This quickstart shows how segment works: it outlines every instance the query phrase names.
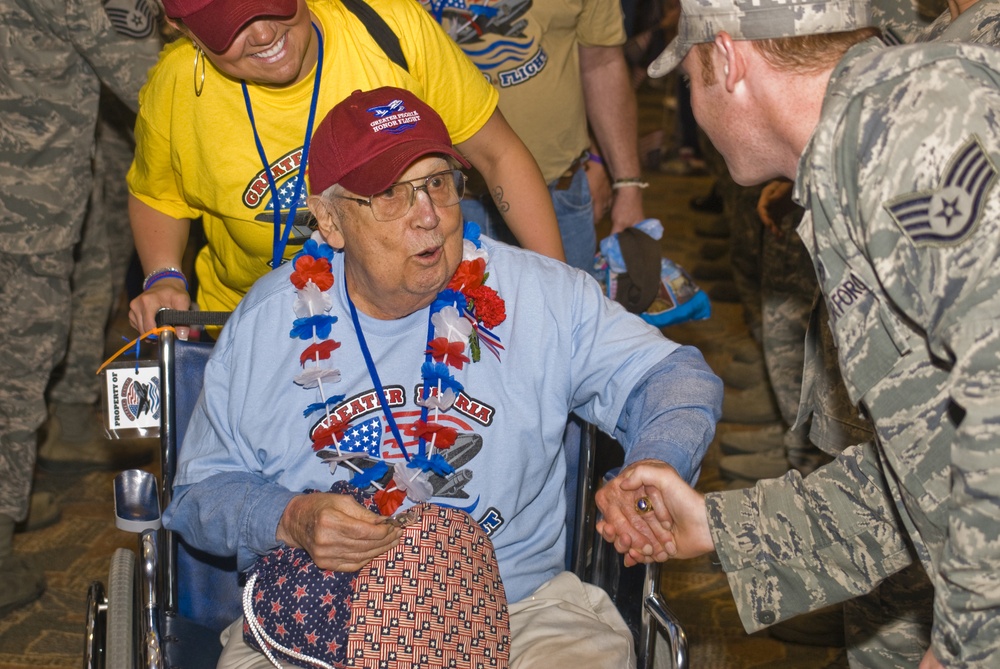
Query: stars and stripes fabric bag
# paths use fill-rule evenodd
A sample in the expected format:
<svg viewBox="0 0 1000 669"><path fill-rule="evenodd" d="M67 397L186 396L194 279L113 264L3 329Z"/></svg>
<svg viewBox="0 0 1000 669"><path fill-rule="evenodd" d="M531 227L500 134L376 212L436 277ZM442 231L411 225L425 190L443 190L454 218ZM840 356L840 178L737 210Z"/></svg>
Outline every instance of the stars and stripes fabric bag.
<svg viewBox="0 0 1000 669"><path fill-rule="evenodd" d="M492 543L482 530L464 511L423 503L407 511L409 522L398 547L380 556L357 572L336 572L319 569L304 549L280 548L259 559L248 573L244 592L244 638L250 646L264 653L277 668L280 660L300 667L396 669L423 667L453 667L457 669L506 669L509 656L509 625L506 598ZM336 482L330 492L351 494L359 503L378 513L374 498L346 482Z"/></svg>

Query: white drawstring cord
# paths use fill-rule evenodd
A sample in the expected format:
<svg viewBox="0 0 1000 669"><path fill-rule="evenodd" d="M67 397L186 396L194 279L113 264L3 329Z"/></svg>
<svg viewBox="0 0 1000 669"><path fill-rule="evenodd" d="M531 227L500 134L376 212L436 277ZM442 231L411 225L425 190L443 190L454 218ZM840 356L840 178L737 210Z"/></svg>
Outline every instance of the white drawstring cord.
<svg viewBox="0 0 1000 669"><path fill-rule="evenodd" d="M256 641L270 662L278 669L284 669L269 648L274 648L291 657L307 662L323 669L336 669L335 666L284 647L267 635L261 624L254 613L252 605L253 593L253 587L257 579L258 574L253 572L248 579L243 592L243 603L244 617Z"/></svg>

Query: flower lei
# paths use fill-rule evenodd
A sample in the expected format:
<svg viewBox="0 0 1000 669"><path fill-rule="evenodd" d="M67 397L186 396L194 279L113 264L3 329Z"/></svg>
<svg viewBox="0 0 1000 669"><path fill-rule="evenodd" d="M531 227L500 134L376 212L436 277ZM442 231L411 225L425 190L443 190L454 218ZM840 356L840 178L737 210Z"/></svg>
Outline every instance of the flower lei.
<svg viewBox="0 0 1000 669"><path fill-rule="evenodd" d="M407 435L418 438L418 454L410 455L396 433L405 462L395 463L390 481L384 482L390 466L379 457L373 462L372 454L340 443L351 424L333 414L333 408L345 399L344 394L327 396L327 386L341 381L341 370L322 366L342 344L329 336L338 317L331 314L332 298L329 292L334 283L332 268L333 248L310 238L294 259L291 280L297 291L290 337L309 342L299 358L303 370L293 380L304 389L318 389L322 401L306 406L304 417L323 410L325 416L312 431L312 449L334 469L340 463L355 471L351 483L361 489L371 486L378 489L374 496L382 515L392 515L407 497L416 502L424 502L433 495L432 473L447 478L455 469L439 452L451 448L458 435L457 429L437 423L439 415L452 407L464 386L452 376L451 369L462 370L465 364L479 361L483 345L499 359L503 346L491 330L506 319L505 303L493 289L485 285L489 275L485 270L489 254L482 248L477 223L465 223L463 258L452 278L430 306L428 337L422 368L422 391L415 401L421 408L421 418L405 429ZM355 460L360 460L369 466L362 468Z"/></svg>

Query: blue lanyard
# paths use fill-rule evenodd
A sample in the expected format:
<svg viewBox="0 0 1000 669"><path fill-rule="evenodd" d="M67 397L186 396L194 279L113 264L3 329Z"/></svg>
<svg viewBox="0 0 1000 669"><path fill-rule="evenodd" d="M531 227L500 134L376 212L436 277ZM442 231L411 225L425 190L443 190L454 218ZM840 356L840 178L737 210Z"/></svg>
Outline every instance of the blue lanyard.
<svg viewBox="0 0 1000 669"><path fill-rule="evenodd" d="M245 80L240 80L248 116L252 129L257 149L272 195L274 214L273 255L269 266L276 268L282 264L284 252L291 231L294 226L305 177L312 132L320 87L324 54L324 47L322 35L317 25L312 23L318 42L318 56L306 131L295 189L288 216L285 220L285 227L282 233L281 199L267 158L257 130L248 88Z"/></svg>
<svg viewBox="0 0 1000 669"><path fill-rule="evenodd" d="M375 387L380 405L392 432L406 461L410 462L410 457L404 445L401 433L388 405L387 399L375 365L369 349L367 345L354 303L349 294L345 274L344 281L344 288L357 338L371 379Z"/></svg>

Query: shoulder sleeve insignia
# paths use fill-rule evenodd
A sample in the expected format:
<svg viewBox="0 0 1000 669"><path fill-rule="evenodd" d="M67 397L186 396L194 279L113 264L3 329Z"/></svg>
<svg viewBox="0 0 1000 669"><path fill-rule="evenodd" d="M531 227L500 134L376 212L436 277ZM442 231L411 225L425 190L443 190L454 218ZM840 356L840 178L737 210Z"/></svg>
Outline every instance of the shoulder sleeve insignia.
<svg viewBox="0 0 1000 669"><path fill-rule="evenodd" d="M103 0L104 9L116 32L127 37L139 39L151 36L156 28L157 12L152 0Z"/></svg>
<svg viewBox="0 0 1000 669"><path fill-rule="evenodd" d="M912 193L895 199L883 205L905 234L915 245L949 245L961 242L975 229L981 217L986 197L996 182L997 169L982 147L977 137L973 135L965 145L960 148L952 158L939 187L931 192Z"/></svg>

